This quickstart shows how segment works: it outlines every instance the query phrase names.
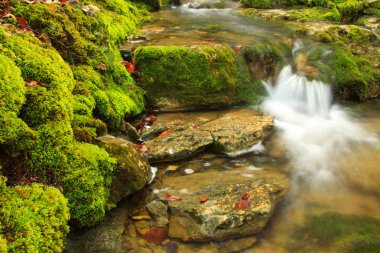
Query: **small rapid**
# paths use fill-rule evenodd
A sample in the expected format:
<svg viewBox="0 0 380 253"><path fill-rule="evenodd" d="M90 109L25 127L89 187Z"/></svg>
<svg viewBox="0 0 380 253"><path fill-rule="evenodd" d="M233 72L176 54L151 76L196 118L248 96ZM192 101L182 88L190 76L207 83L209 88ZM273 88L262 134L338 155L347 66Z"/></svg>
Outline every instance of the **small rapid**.
<svg viewBox="0 0 380 253"><path fill-rule="evenodd" d="M376 136L368 132L344 111L344 109L337 105L332 103L332 94L330 86L320 81L313 80L309 81L306 77L293 73L290 64L281 70L275 85L264 82L269 96L263 103L263 109L265 113L275 116L275 127L278 131L284 143L291 164L293 168L292 177L294 182L293 189L296 193L299 187L306 186L314 189L339 184L342 178L339 175L340 166L335 164L336 158L350 151L353 146L366 143L375 144L377 140Z"/></svg>

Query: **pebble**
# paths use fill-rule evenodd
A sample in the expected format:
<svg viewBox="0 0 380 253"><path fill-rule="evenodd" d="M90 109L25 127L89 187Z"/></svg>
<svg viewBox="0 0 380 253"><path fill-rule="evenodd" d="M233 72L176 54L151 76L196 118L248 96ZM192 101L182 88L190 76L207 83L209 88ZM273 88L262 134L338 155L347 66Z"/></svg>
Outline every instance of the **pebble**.
<svg viewBox="0 0 380 253"><path fill-rule="evenodd" d="M186 169L183 171L187 174L193 174L194 172L194 170L190 169Z"/></svg>

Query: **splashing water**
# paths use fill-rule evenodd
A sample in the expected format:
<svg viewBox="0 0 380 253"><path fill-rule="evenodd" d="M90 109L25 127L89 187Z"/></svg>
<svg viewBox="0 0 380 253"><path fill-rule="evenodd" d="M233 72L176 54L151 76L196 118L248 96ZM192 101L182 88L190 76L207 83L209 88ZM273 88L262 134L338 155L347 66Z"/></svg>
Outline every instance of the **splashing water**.
<svg viewBox="0 0 380 253"><path fill-rule="evenodd" d="M339 169L335 162L336 158L350 150L351 145L363 143L375 143L377 139L352 120L348 116L339 106L332 104L332 96L330 86L319 81L308 81L306 77L297 75L292 72L291 66L286 66L281 71L275 86L269 84L264 82L270 97L264 101L263 106L264 112L274 115L275 119L275 126L283 140L286 146L292 166L294 167L293 176L295 183L295 190L302 185L306 185L312 188L317 187L326 186L338 183L339 179Z"/></svg>

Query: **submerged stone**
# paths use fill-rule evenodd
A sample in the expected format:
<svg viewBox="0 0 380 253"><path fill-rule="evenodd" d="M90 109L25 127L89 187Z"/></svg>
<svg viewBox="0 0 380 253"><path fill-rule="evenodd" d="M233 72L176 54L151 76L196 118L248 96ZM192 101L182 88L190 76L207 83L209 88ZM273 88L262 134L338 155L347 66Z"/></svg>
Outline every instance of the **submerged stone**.
<svg viewBox="0 0 380 253"><path fill-rule="evenodd" d="M194 241L201 242L217 240L222 240L256 234L264 228L272 215L276 205L282 198L287 190L288 184L285 176L277 173L260 171L254 173L254 177L250 178L242 177L238 175L232 175L222 177L215 172L195 174L175 179L177 185L186 185L191 193L179 195L182 199L181 201L169 201L168 204L170 212L169 225L169 237L176 238L188 242ZM241 200L243 196L248 196L249 204L244 208L236 208L236 204ZM199 198L206 195L210 199L204 203L199 202ZM216 179L212 184L204 177ZM166 184L170 185L173 179L167 179ZM187 185L189 182L195 182L191 185Z"/></svg>

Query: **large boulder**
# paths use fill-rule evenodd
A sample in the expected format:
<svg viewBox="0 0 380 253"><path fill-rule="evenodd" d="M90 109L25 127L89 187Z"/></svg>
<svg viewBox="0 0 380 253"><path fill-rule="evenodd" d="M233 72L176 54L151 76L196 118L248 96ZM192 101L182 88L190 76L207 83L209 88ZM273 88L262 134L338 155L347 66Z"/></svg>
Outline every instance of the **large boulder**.
<svg viewBox="0 0 380 253"><path fill-rule="evenodd" d="M110 155L116 159L117 165L113 172L110 194L110 200L113 204L118 202L127 196L141 189L150 182L152 175L150 166L146 158L135 149L134 144L124 139L115 137L110 135L106 135L98 138L101 147L105 148Z"/></svg>
<svg viewBox="0 0 380 253"><path fill-rule="evenodd" d="M287 191L288 183L285 175L267 171L256 171L251 173L252 177L244 177L239 174L229 174L228 177L220 175L220 172L214 172L198 173L178 178L179 177L167 178L164 182L164 186L171 186L175 188L171 191L176 194L176 190L179 190L178 196L182 199L179 201L168 201L169 213L169 237L180 239L187 242L194 241L201 242L217 240L224 240L232 238L256 234L263 229L270 219L277 204L282 198ZM181 194L180 187L188 188L189 194ZM209 197L207 201L203 203L199 200L205 196ZM211 178L213 182L210 183Z"/></svg>
<svg viewBox="0 0 380 253"><path fill-rule="evenodd" d="M226 155L234 156L242 152L248 151L262 140L263 140L270 134L274 124L272 116L259 116L255 111L236 111L218 117L214 119L199 118L191 117L187 120L177 120L154 124L151 128L143 130L142 137L147 147L147 156L150 162L174 161L187 158L207 149L211 149L216 152Z"/></svg>
<svg viewBox="0 0 380 253"><path fill-rule="evenodd" d="M219 45L214 46L194 46L190 47L180 46L149 46L139 47L134 54L140 77L139 84L147 93L148 103L152 106L164 110L172 110L189 109L209 107L216 107L254 101L263 91L262 83L253 81L249 77L248 69L241 56L235 53L231 48Z"/></svg>

